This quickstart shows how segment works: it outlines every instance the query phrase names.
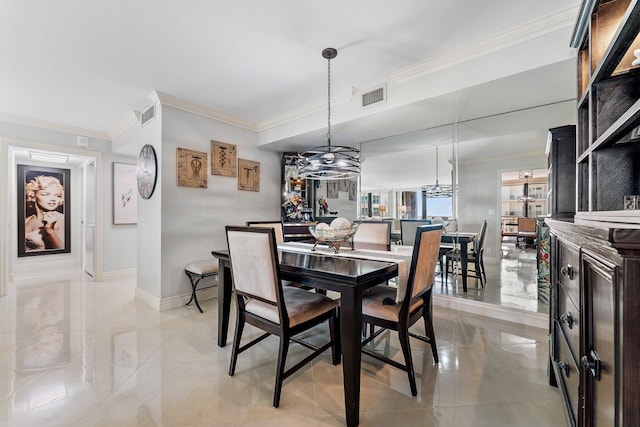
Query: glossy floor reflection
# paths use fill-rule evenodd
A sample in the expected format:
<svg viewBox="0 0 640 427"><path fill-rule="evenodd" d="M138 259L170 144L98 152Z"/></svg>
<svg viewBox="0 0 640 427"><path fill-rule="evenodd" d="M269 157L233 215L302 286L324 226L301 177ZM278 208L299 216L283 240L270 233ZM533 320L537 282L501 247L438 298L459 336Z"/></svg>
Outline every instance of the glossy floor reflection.
<svg viewBox="0 0 640 427"><path fill-rule="evenodd" d="M478 301L499 306L532 312L549 314L548 295L539 293L537 271L536 250L531 248L517 249L515 245L506 243L502 248L502 257L496 262L485 262L487 278L487 284L483 289L476 278L468 278L468 292L464 293L462 287L462 278L451 275L445 280L439 276L435 277L437 282L434 288L435 293L474 301Z"/></svg>
<svg viewBox="0 0 640 427"><path fill-rule="evenodd" d="M285 382L280 409L271 406L278 339L270 338L240 356L235 377L227 376L231 347L220 348L216 345L217 299L202 301L205 314L190 306L159 313L135 298L135 278L95 283L78 274L66 279L9 284L9 295L0 299L0 425L23 426L343 426L344 416L341 367L331 366L329 352ZM434 321L441 363L434 365L427 344L412 340L418 385L418 396L412 399L405 373L365 356L362 369L361 426L564 426L565 422L558 390L547 385L547 335L545 331L436 308ZM395 335L382 335L377 347L401 361L402 356ZM288 361L294 363L309 350L293 344ZM245 336L256 336L258 332L249 327Z"/></svg>

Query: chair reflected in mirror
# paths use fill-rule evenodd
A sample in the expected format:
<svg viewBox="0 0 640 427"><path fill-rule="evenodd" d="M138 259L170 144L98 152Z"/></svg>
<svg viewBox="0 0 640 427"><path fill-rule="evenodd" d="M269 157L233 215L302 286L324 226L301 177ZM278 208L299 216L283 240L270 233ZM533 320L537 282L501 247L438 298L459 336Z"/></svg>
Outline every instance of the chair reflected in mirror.
<svg viewBox="0 0 640 427"><path fill-rule="evenodd" d="M429 219L401 219L400 221L401 237L402 245L413 246L416 233L418 226L429 225L433 222Z"/></svg>
<svg viewBox="0 0 640 427"><path fill-rule="evenodd" d="M479 279L482 288L484 287L486 282L486 275L483 257L485 244L487 235L487 220L484 220L481 225L480 232L474 246L467 250L467 266L472 265L471 269L468 268L468 277ZM445 281L449 280L447 275L453 272L453 263L461 263L460 248L456 248L446 253L446 274Z"/></svg>
<svg viewBox="0 0 640 427"><path fill-rule="evenodd" d="M528 247L535 247L537 234L536 229L536 219L534 218L518 217L518 228L516 246L521 249L524 249Z"/></svg>

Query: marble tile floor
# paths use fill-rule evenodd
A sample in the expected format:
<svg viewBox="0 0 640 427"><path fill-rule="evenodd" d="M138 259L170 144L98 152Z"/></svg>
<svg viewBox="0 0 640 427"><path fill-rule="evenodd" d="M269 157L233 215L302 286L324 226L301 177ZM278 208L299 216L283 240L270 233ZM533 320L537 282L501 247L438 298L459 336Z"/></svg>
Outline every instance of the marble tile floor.
<svg viewBox="0 0 640 427"><path fill-rule="evenodd" d="M344 426L344 409L341 368L332 366L328 352L285 382L280 409L271 407L278 339L270 338L240 356L235 377L227 376L231 347L219 348L216 343L217 299L202 300L204 315L192 306L159 313L134 297L135 277L96 283L76 272L65 278L9 284L9 295L0 299L0 426L262 426ZM436 308L434 321L441 363L433 364L427 344L412 339L418 386L418 397L411 397L406 373L367 357L363 357L360 426L565 426L565 421L559 391L547 384L547 336L544 330ZM400 361L402 357L395 334L383 334L375 346ZM292 344L288 362L299 360L308 350ZM309 333L307 338L322 337L327 328L317 328ZM258 332L248 326L245 336L257 336Z"/></svg>
<svg viewBox="0 0 640 427"><path fill-rule="evenodd" d="M502 249L504 255L496 262L484 262L487 276L487 284L484 288L480 286L479 280L474 278L468 278L468 292L464 293L462 287L462 280L458 273L457 277L450 274L446 281L438 275L434 289L434 293L457 298L461 298L514 309L547 314L549 313L549 304L541 300L538 295L536 250L531 248L523 249L518 249L513 245L504 244Z"/></svg>

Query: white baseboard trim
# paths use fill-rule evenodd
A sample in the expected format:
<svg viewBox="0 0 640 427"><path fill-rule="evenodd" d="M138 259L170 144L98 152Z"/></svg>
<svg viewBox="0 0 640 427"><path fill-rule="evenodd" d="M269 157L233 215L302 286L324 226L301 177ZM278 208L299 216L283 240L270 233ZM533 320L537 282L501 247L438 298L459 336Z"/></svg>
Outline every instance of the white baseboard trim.
<svg viewBox="0 0 640 427"><path fill-rule="evenodd" d="M135 297L145 303L149 306L157 311L160 311L160 299L152 295L146 291L137 286L135 292Z"/></svg>
<svg viewBox="0 0 640 427"><path fill-rule="evenodd" d="M136 286L136 291L135 296L148 305L158 311L166 311L182 307L184 307L191 295L190 293L184 294L162 299L159 299L146 291ZM218 291L217 286L213 286L197 291L199 303L200 302L217 296Z"/></svg>
<svg viewBox="0 0 640 427"><path fill-rule="evenodd" d="M476 302L448 296L433 294L433 303L434 307L440 307L469 313L480 316L516 323L542 329L548 329L548 315L520 310L489 304Z"/></svg>

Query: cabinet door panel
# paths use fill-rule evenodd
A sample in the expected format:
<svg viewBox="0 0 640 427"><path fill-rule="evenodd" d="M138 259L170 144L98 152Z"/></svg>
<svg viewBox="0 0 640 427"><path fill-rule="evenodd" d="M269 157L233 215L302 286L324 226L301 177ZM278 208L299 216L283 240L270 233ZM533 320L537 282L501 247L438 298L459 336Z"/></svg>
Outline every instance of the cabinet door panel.
<svg viewBox="0 0 640 427"><path fill-rule="evenodd" d="M587 420L586 425L606 427L617 425L615 380L616 376L615 341L617 331L615 327L617 306L616 302L615 269L597 261L588 255L584 255L583 262L584 283L586 288L591 290L589 297L585 301L585 311L584 315L586 322L585 351L581 360L585 382L585 416Z"/></svg>
<svg viewBox="0 0 640 427"><path fill-rule="evenodd" d="M580 252L579 248L564 241L559 239L558 242L558 270L557 275L560 282L563 286L568 296L576 307L580 307L579 270L579 256Z"/></svg>
<svg viewBox="0 0 640 427"><path fill-rule="evenodd" d="M554 324L557 348L558 353L556 359L552 362L557 381L564 399L565 405L565 413L567 418L567 422L570 427L576 426L576 420L578 412L579 402L579 370L575 363L565 336L559 323L556 321Z"/></svg>
<svg viewBox="0 0 640 427"><path fill-rule="evenodd" d="M572 356L574 357L575 363L579 362L580 351L579 342L580 316L580 312L568 297L562 285L557 286L558 292L558 322L567 339Z"/></svg>

